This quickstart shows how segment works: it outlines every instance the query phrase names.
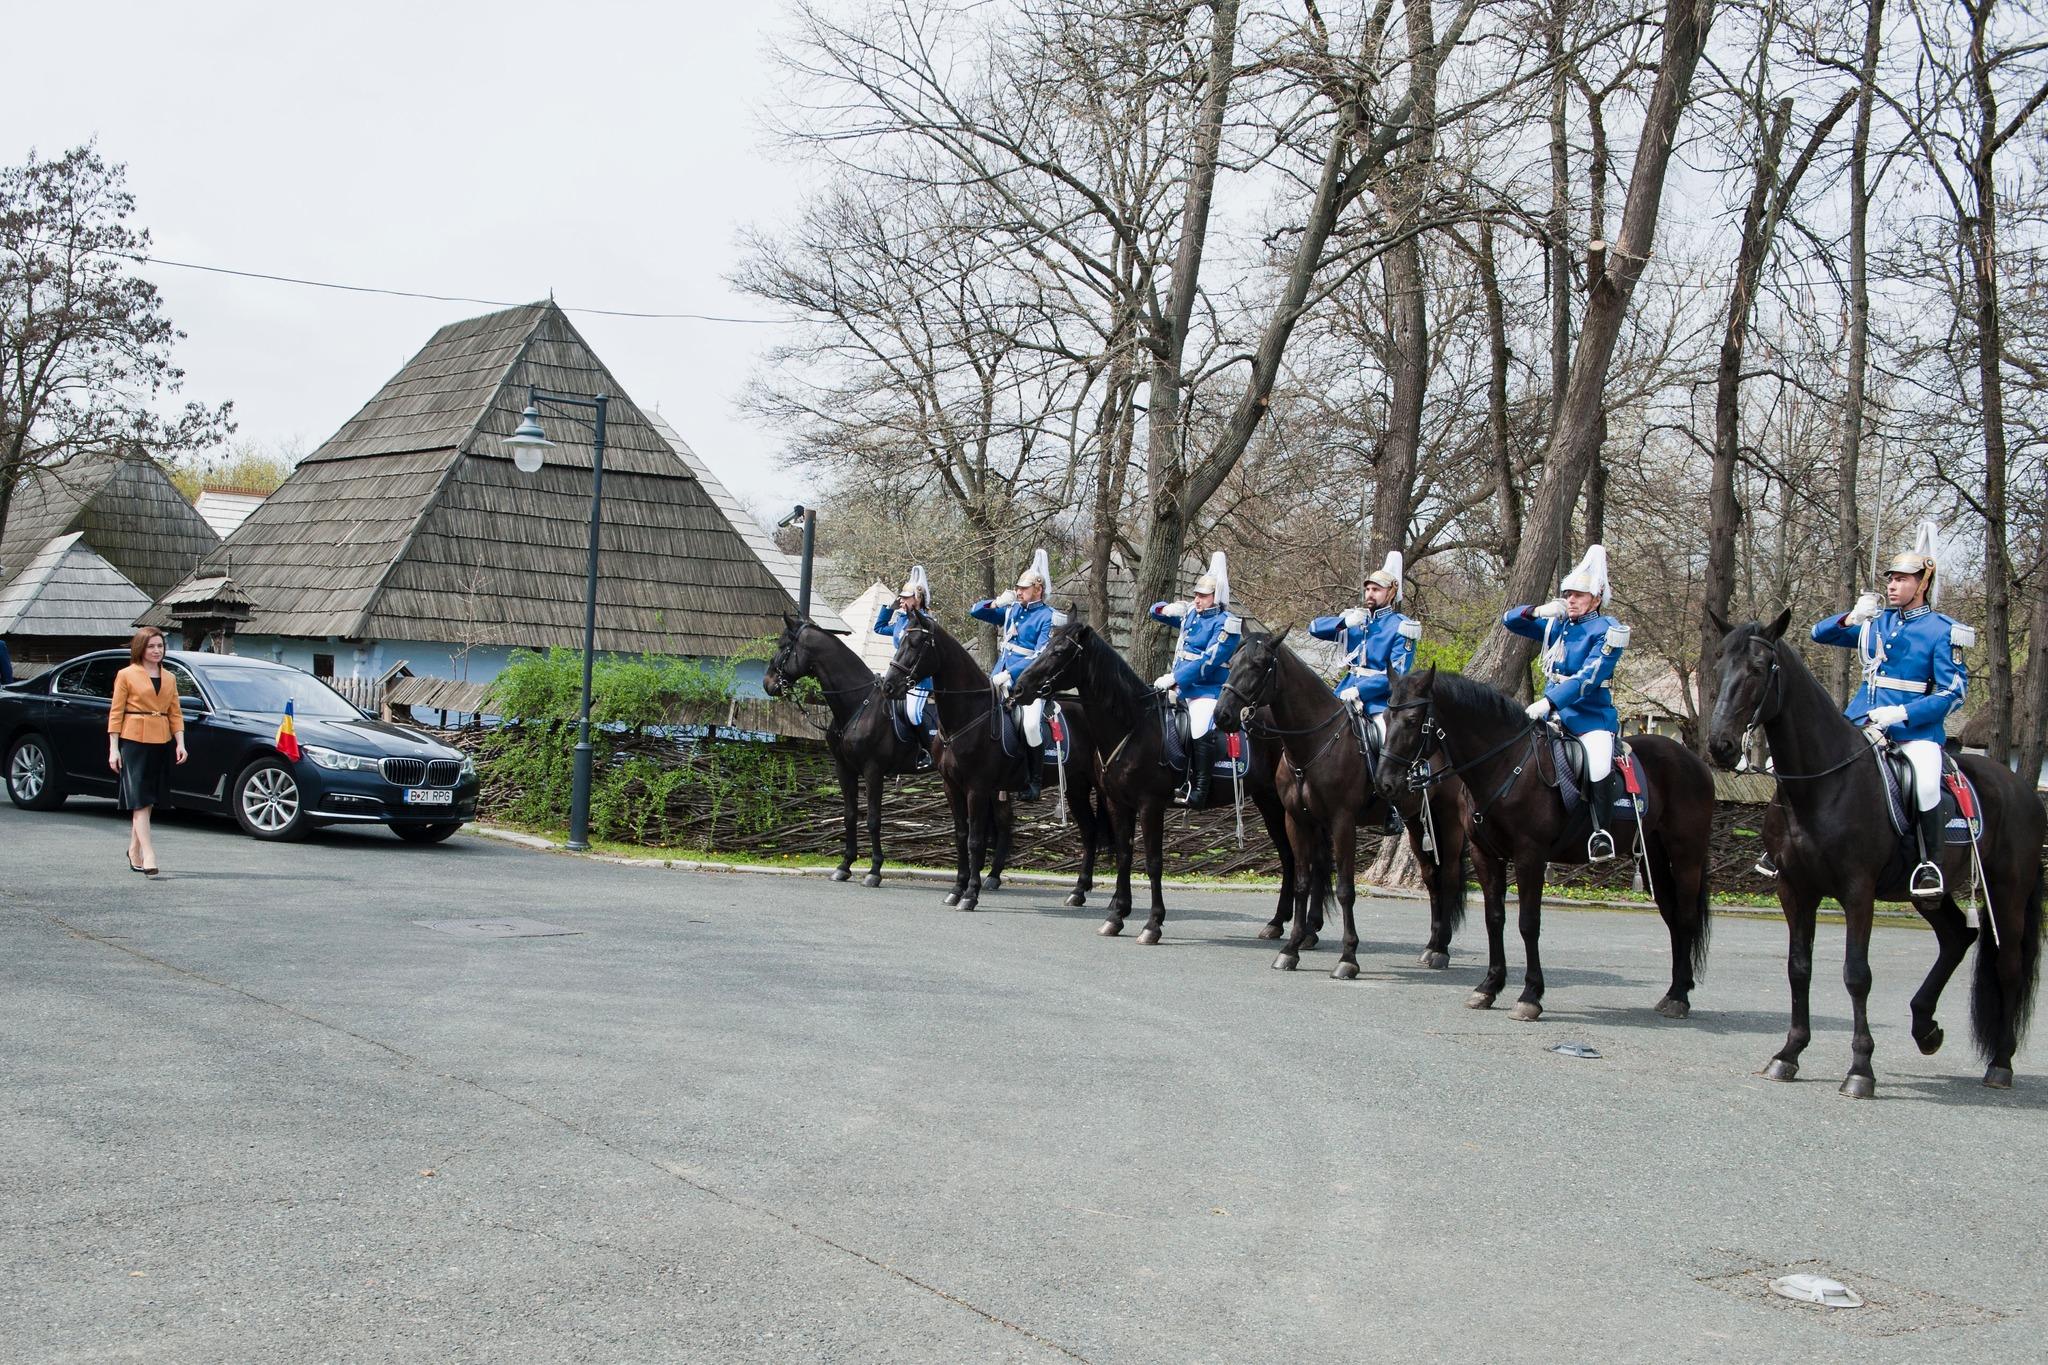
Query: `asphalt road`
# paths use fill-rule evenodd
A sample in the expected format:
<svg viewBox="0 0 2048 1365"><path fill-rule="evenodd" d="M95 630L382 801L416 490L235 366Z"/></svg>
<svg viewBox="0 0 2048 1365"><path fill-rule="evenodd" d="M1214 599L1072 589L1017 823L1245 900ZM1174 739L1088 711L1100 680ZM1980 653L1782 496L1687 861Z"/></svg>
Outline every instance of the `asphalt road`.
<svg viewBox="0 0 2048 1365"><path fill-rule="evenodd" d="M1878 1100L1836 1095L1849 1053L1838 928L1822 927L1810 1080L1783 1086L1756 1077L1785 1028L1781 927L1723 918L1690 1022L1656 1017L1667 949L1655 918L1584 910L1548 918L1549 1014L1534 1025L1460 1008L1484 955L1477 905L1446 973L1414 966L1424 912L1412 902L1370 905L1361 980L1331 982L1326 948L1292 975L1270 971L1261 895L1182 893L1160 948L1096 937L1097 911L1061 909L1056 890L1006 888L972 915L943 910L935 888L619 867L468 837L420 850L370 830L269 847L197 819L164 830L158 884L124 870L122 826L107 806L81 803L54 816L0 809L0 1016L7 1041L0 1137L0 1356L19 1361L1771 1361L2040 1360L2048 1056L2023 1049L2018 1090L1987 1092L1967 1045L1967 970L1944 1008L1949 1050L1923 1059L1906 1037L1906 999L1933 956L1925 933L1881 929L1875 949ZM1771 1299L1762 1286L1787 1267L1831 1273L1872 1301L1861 1310L1824 1310ZM549 937L462 938L419 921L539 920L572 932ZM1599 1048L1597 1061L1549 1052L1566 1039Z"/></svg>

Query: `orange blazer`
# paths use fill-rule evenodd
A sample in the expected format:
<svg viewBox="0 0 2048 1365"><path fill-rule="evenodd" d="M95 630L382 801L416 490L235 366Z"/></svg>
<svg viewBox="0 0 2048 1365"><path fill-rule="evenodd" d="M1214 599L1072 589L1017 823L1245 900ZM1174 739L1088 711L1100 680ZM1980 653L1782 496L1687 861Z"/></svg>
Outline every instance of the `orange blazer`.
<svg viewBox="0 0 2048 1365"><path fill-rule="evenodd" d="M162 671L162 689L158 691L143 665L131 664L117 674L108 726L109 733L129 741L158 744L169 743L174 735L183 735L184 723L175 674L167 668Z"/></svg>

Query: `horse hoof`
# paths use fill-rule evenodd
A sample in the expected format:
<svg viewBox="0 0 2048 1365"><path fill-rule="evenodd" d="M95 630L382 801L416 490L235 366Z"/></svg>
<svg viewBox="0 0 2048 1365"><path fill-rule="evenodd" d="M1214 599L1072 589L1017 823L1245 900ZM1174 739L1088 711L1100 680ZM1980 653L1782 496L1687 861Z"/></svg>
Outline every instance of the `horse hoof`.
<svg viewBox="0 0 2048 1365"><path fill-rule="evenodd" d="M1144 946L1156 946L1160 941L1162 936L1160 928L1148 927L1140 932L1136 939L1137 944Z"/></svg>
<svg viewBox="0 0 2048 1365"><path fill-rule="evenodd" d="M1932 1027L1926 1034L1915 1037L1916 1045L1923 1055L1933 1055L1939 1051L1945 1040L1944 1031L1937 1025Z"/></svg>
<svg viewBox="0 0 2048 1365"><path fill-rule="evenodd" d="M958 911L967 912L972 912L977 909L978 899L973 897L962 897L955 907Z"/></svg>
<svg viewBox="0 0 2048 1365"><path fill-rule="evenodd" d="M1987 1069L1983 1081L1985 1087L2000 1089L2012 1089L2014 1082L2014 1074L2011 1068L1994 1066Z"/></svg>
<svg viewBox="0 0 2048 1365"><path fill-rule="evenodd" d="M1542 1007L1539 1003L1531 1001L1518 1001L1511 1011L1511 1018L1518 1021L1530 1022L1540 1019L1542 1012Z"/></svg>
<svg viewBox="0 0 2048 1365"><path fill-rule="evenodd" d="M1495 995L1484 991L1475 991L1466 999L1465 1006L1469 1009L1480 1010L1491 1009L1495 1000Z"/></svg>
<svg viewBox="0 0 2048 1365"><path fill-rule="evenodd" d="M845 867L839 867L831 875L830 879L835 882L845 882L851 879L851 874L849 869Z"/></svg>
<svg viewBox="0 0 2048 1365"><path fill-rule="evenodd" d="M1333 979L1340 980L1353 980L1359 975L1359 967L1356 962L1340 961L1331 974Z"/></svg>
<svg viewBox="0 0 2048 1365"><path fill-rule="evenodd" d="M1258 930L1255 937L1260 940L1275 940L1282 937L1282 927L1277 924L1268 923Z"/></svg>
<svg viewBox="0 0 2048 1365"><path fill-rule="evenodd" d="M947 907L953 907L958 903L959 897L959 893L953 892L948 894L944 897L943 904Z"/></svg>
<svg viewBox="0 0 2048 1365"><path fill-rule="evenodd" d="M1283 971L1293 971L1297 969L1299 960L1297 955L1284 952L1277 956L1272 965L1274 970Z"/></svg>
<svg viewBox="0 0 2048 1365"><path fill-rule="evenodd" d="M982 888L984 892L991 892L1000 890L1002 885L1002 878L998 875L992 875L984 879Z"/></svg>
<svg viewBox="0 0 2048 1365"><path fill-rule="evenodd" d="M1106 937L1113 937L1120 934L1123 925L1119 921L1113 919L1104 922L1098 929L1098 935Z"/></svg>
<svg viewBox="0 0 2048 1365"><path fill-rule="evenodd" d="M1302 951L1311 950L1317 947L1319 942L1319 936L1313 933L1309 933L1303 940L1301 945Z"/></svg>
<svg viewBox="0 0 2048 1365"><path fill-rule="evenodd" d="M1427 968L1440 970L1448 968L1449 962L1448 953L1431 950L1423 953L1419 959L1419 964Z"/></svg>
<svg viewBox="0 0 2048 1365"><path fill-rule="evenodd" d="M1846 1077L1840 1088L1840 1094L1851 1099L1868 1099L1874 1097L1875 1091L1874 1077L1852 1074Z"/></svg>
<svg viewBox="0 0 2048 1365"><path fill-rule="evenodd" d="M1086 905L1086 894L1079 891L1074 891L1066 898L1064 904L1069 907L1081 907Z"/></svg>
<svg viewBox="0 0 2048 1365"><path fill-rule="evenodd" d="M863 886L870 889L880 887L882 879L878 873L871 872L863 877L862 882Z"/></svg>
<svg viewBox="0 0 2048 1365"><path fill-rule="evenodd" d="M1775 1057L1763 1070L1762 1075L1767 1079L1783 1082L1790 1082L1796 1079L1799 1069L1798 1063Z"/></svg>
<svg viewBox="0 0 2048 1365"><path fill-rule="evenodd" d="M1659 1002L1655 1008L1657 1013L1666 1018L1677 1020L1689 1017L1690 1009L1688 1001L1675 997L1667 996Z"/></svg>

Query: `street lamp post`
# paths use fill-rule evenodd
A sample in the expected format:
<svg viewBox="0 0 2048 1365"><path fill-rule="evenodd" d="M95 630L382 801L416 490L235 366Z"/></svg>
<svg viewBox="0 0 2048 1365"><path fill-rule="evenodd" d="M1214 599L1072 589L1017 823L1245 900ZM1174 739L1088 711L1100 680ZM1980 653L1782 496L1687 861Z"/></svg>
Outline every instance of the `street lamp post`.
<svg viewBox="0 0 2048 1365"><path fill-rule="evenodd" d="M586 576L586 603L578 742L575 746L568 846L573 851L587 851L592 767L590 729L603 476L608 395L585 398L529 388L529 401L517 430L502 443L512 451L516 467L524 474L538 473L544 462L544 452L552 447L540 424L538 406L543 402L594 410L593 469Z"/></svg>
<svg viewBox="0 0 2048 1365"><path fill-rule="evenodd" d="M798 611L799 618L809 620L817 512L798 503L790 514L777 523L778 530L801 520L802 532Z"/></svg>

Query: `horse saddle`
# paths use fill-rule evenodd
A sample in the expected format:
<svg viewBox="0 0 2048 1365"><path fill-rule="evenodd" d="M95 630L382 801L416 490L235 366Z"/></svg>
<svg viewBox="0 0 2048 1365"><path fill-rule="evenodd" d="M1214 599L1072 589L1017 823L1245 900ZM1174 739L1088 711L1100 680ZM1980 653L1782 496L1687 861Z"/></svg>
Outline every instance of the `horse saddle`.
<svg viewBox="0 0 2048 1365"><path fill-rule="evenodd" d="M936 730L936 707L927 701L924 719L920 722L911 721L908 714L908 698L898 698L889 701L889 714L897 740L906 743L926 743Z"/></svg>
<svg viewBox="0 0 2048 1365"><path fill-rule="evenodd" d="M1548 733L1549 744L1538 746L1538 769L1543 781L1560 793L1573 827L1566 835L1569 844L1580 827L1590 828L1590 817L1584 809L1591 787L1587 774L1587 761L1583 742L1552 725ZM1626 743L1621 744L1613 762L1614 775L1618 778L1604 823L1610 831L1641 823L1649 813L1649 791L1641 766ZM1584 845L1582 833L1575 838L1578 845ZM1626 842L1617 834L1617 845Z"/></svg>
<svg viewBox="0 0 2048 1365"><path fill-rule="evenodd" d="M1982 812L1976 791L1949 753L1942 753L1941 805L1944 815L1944 842L1949 845L1965 845L1974 842L1982 833ZM1899 750L1886 746L1878 752L1888 814L1894 830L1904 844L1914 844L1915 833L1914 781L1910 763ZM1917 860L1917 846L1907 850L1909 865Z"/></svg>
<svg viewBox="0 0 2048 1365"><path fill-rule="evenodd" d="M1162 739L1162 765L1181 775L1184 781L1188 778L1192 745L1189 716L1184 701L1167 702L1162 698L1159 703ZM1218 735L1225 743L1216 746L1217 756L1212 764L1212 782L1217 779L1244 778L1249 768L1249 747L1240 735Z"/></svg>
<svg viewBox="0 0 2048 1365"><path fill-rule="evenodd" d="M1065 765L1071 757L1071 732L1065 721L1063 710L1055 699L1046 699L1042 718L1042 751L1045 759L1059 765ZM1000 741L1004 754L1012 758L1021 758L1026 747L1014 704L1006 700L997 711Z"/></svg>

